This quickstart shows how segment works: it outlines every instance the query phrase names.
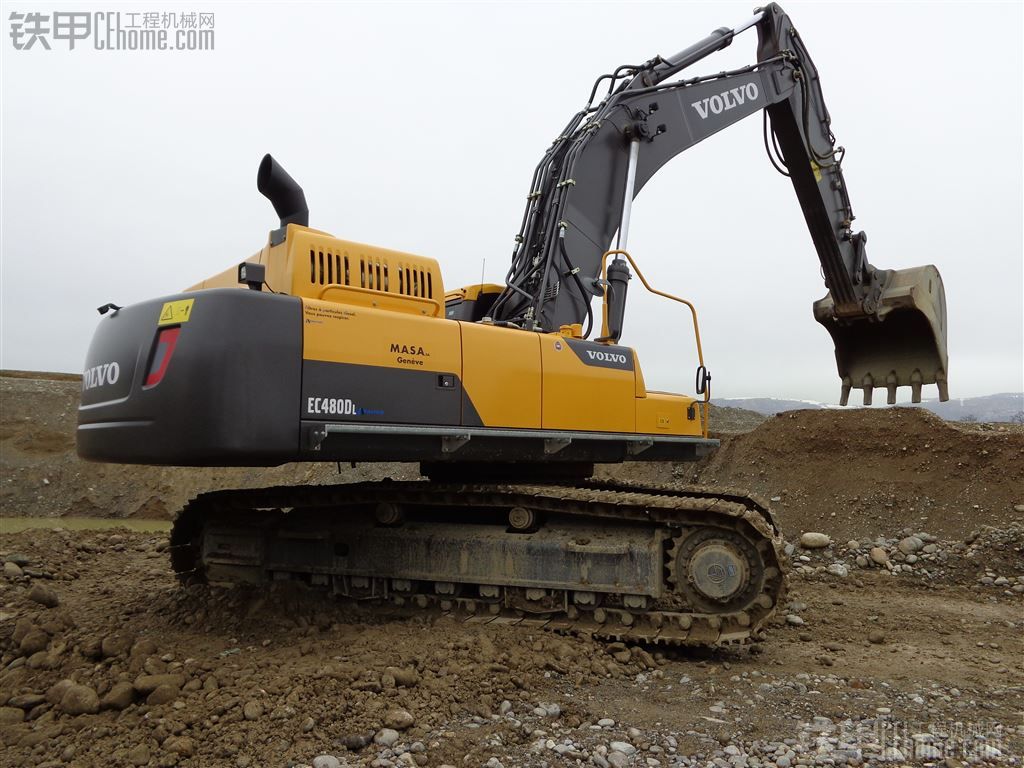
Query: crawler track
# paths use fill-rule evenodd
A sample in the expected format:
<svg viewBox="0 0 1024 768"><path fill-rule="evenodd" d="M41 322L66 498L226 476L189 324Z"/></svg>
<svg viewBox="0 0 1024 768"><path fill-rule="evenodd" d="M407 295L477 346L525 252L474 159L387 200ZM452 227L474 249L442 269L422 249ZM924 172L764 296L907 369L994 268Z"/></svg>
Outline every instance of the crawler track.
<svg viewBox="0 0 1024 768"><path fill-rule="evenodd" d="M346 598L387 605L400 611L443 611L473 622L528 623L554 630L667 645L714 645L747 642L765 625L785 593L785 564L781 536L765 504L741 492L592 481L570 484L518 485L471 485L386 481L332 486L308 486L210 492L196 497L180 512L171 534L171 563L182 581L257 582L298 579Z"/></svg>

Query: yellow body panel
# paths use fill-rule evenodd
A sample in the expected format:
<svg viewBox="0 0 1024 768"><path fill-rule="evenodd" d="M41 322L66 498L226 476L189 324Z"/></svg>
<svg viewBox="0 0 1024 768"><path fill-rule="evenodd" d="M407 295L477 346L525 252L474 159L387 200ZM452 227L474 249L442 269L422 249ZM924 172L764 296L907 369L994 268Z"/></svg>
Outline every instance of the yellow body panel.
<svg viewBox="0 0 1024 768"><path fill-rule="evenodd" d="M528 333L519 330L459 321L461 329L463 368L463 386L485 426L538 429L542 426L542 378L540 360L540 334Z"/></svg>
<svg viewBox="0 0 1024 768"><path fill-rule="evenodd" d="M303 303L304 359L382 367L432 371L462 375L462 348L458 323L441 319L423 317L399 312L340 304L333 302L305 299Z"/></svg>
<svg viewBox="0 0 1024 768"><path fill-rule="evenodd" d="M501 285L483 284L454 290L446 296L439 267L434 259L346 241L306 227L289 224L284 241L266 246L249 260L266 266L266 285L274 291L303 297L303 354L304 360L446 374L459 377L464 395L463 422L475 414L485 427L636 433L663 435L701 435L700 415L690 419L688 410L696 401L689 397L647 391L637 355L627 347L606 348L632 357L632 370L597 365L580 349L579 326L565 326L562 333L544 334L445 318L444 299L470 301L501 290ZM236 266L188 289L238 287Z"/></svg>
<svg viewBox="0 0 1024 768"><path fill-rule="evenodd" d="M329 292L335 295L328 300L338 300L339 294L345 294L344 303L383 308L413 314L443 316L444 286L438 263L434 259L339 239L319 231L289 223L286 240L277 245L268 245L249 260L266 266L266 284L272 291L313 299L328 298ZM192 286L188 290L230 287L239 287L236 266Z"/></svg>
<svg viewBox="0 0 1024 768"><path fill-rule="evenodd" d="M702 432L701 422L697 402L692 397L656 392L648 392L645 398L636 400L636 431L642 433L672 435L685 435L700 436ZM692 420L689 415L691 405L694 409Z"/></svg>
<svg viewBox="0 0 1024 768"><path fill-rule="evenodd" d="M622 432L634 432L636 427L636 404L634 371L619 370L585 365L572 350L567 339L560 334L539 334L543 375L543 427L547 429Z"/></svg>
<svg viewBox="0 0 1024 768"><path fill-rule="evenodd" d="M463 287L445 293L445 301L460 299L464 301L476 301L482 294L499 293L503 290L504 286L494 284L482 283L474 285Z"/></svg>

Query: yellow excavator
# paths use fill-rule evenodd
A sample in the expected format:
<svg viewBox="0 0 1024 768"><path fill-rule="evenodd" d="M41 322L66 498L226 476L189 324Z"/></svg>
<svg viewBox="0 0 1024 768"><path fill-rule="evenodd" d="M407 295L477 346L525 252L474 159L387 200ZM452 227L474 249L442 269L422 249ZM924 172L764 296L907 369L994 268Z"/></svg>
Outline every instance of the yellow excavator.
<svg viewBox="0 0 1024 768"><path fill-rule="evenodd" d="M627 249L631 203L647 181L674 156L745 117L763 113L765 149L778 172L789 177L803 210L829 293L812 310L834 339L844 405L852 389L886 388L890 404L904 385L918 401L924 384L937 383L940 399L948 399L944 290L935 266L886 271L867 262L865 233L852 230L854 217L817 71L790 19L773 3L734 28L721 28L676 55L619 67L597 79L586 106L574 115L536 166L506 281L446 291L437 260L343 240L310 228L302 189L268 154L260 165L256 186L272 202L281 222L254 257L180 293L124 307L107 304L87 355L77 434L79 456L94 461L191 466L270 466L292 461L419 462L426 480L220 491L201 494L180 511L171 534L171 564L184 581L251 583L297 580L339 596L416 611L446 611L474 621L527 621L561 630L664 644L703 645L746 642L757 635L784 595L786 566L779 529L765 503L743 493L707 488L643 485L592 479L595 463L695 460L718 446L708 435L710 385L693 304L650 286ZM646 289L678 304L695 336L698 357L694 395L648 391L635 350L621 344L629 282L635 274ZM758 31L757 63L704 77L680 75L751 27Z"/></svg>

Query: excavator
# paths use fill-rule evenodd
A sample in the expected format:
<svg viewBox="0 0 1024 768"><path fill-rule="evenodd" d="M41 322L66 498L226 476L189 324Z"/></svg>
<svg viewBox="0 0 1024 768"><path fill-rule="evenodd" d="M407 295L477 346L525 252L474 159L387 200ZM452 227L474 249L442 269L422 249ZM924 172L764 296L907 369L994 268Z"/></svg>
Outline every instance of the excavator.
<svg viewBox="0 0 1024 768"><path fill-rule="evenodd" d="M865 232L853 230L854 216L817 70L787 14L771 3L734 28L721 28L675 55L618 67L595 81L586 105L573 115L535 167L505 284L479 284L446 291L437 260L344 240L311 228L303 190L271 155L262 158L256 183L281 220L258 254L180 293L122 307L107 303L88 352L77 429L77 453L91 461L184 466L273 466L288 462L418 462L424 479L205 492L188 503L175 519L170 539L171 565L184 583L264 584L288 580L389 611L438 611L476 622L518 623L641 643L712 646L757 640L785 594L787 563L780 529L766 503L741 491L596 479L595 464L696 461L719 445L708 432L711 390L694 304L650 285L627 248L632 200L671 158L742 119L762 112L765 148L776 170L789 178L802 209L828 290L812 312L833 338L844 406L855 387L869 405L875 388L886 388L890 404L901 386L918 402L927 383L948 399L945 294L937 268L881 269L867 261ZM629 283L635 275L643 287L677 306L693 330L697 360L694 395L648 390L636 351L621 343ZM756 64L708 75L681 74L753 27L758 37Z"/></svg>

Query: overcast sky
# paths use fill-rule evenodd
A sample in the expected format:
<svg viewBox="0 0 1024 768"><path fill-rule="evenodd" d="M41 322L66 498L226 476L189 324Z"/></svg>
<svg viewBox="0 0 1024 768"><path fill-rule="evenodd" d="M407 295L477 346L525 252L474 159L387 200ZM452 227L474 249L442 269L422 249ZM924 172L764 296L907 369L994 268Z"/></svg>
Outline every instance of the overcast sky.
<svg viewBox="0 0 1024 768"><path fill-rule="evenodd" d="M305 189L313 226L340 237L436 257L449 287L478 282L484 258L489 282L504 279L534 165L569 117L583 104L595 77L617 65L672 54L721 26L733 26L751 15L751 3L459 4L60 3L2 3L2 315L0 363L4 368L79 371L102 303L126 304L179 290L260 250L277 217L254 187L261 155L270 151ZM818 66L838 142L848 149L844 167L858 226L869 234L868 257L880 269L935 263L944 276L949 312L950 393L956 398L1023 389L1022 247L1022 3L805 4L784 3ZM752 117L679 156L646 186L634 206L629 248L655 286L689 297L699 308L705 352L720 397L777 396L837 402L839 387L830 338L811 316L811 303L825 293L814 251L790 182L773 171L762 146L760 117ZM214 51L96 51L91 40L16 51L9 35L12 11L214 12ZM649 387L690 391L695 362L689 321L672 306L646 298L634 281L623 342L638 347ZM754 62L756 35L752 29L725 51L696 65L688 74L710 73Z"/></svg>

